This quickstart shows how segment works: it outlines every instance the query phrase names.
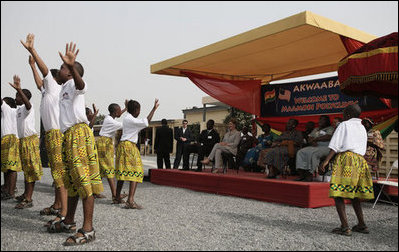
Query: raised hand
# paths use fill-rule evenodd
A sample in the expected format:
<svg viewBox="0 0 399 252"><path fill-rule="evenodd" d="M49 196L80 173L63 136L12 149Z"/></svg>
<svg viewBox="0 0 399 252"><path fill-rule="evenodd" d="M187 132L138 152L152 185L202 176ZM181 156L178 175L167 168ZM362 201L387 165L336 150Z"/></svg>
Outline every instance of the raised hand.
<svg viewBox="0 0 399 252"><path fill-rule="evenodd" d="M15 75L13 77L13 83L9 83L14 89L19 90L21 89L20 80L19 76Z"/></svg>
<svg viewBox="0 0 399 252"><path fill-rule="evenodd" d="M94 117L97 116L97 115L99 111L96 107L95 104L92 104L94 113L93 112Z"/></svg>
<svg viewBox="0 0 399 252"><path fill-rule="evenodd" d="M26 42L23 42L21 39L20 41L25 48L30 52L34 49L34 34L28 34L26 38Z"/></svg>
<svg viewBox="0 0 399 252"><path fill-rule="evenodd" d="M154 107L156 110L159 106L159 99L156 98L154 103Z"/></svg>
<svg viewBox="0 0 399 252"><path fill-rule="evenodd" d="M71 67L73 67L74 63L79 51L79 49L78 49L76 50L76 46L77 45L72 42L70 42L69 47L67 42L66 46L66 50L65 55L62 55L62 54L60 51L59 54L61 58L65 64ZM75 53L75 49L76 51Z"/></svg>
<svg viewBox="0 0 399 252"><path fill-rule="evenodd" d="M30 66L33 66L35 63L35 61L33 57L31 56L29 56L29 58L28 62Z"/></svg>

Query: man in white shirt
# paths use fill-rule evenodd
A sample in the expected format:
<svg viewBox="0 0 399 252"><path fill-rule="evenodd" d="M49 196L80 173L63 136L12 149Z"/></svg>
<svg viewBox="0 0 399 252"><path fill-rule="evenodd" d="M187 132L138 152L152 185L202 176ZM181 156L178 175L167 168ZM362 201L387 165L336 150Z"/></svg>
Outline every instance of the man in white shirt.
<svg viewBox="0 0 399 252"><path fill-rule="evenodd" d="M95 231L93 226L94 199L93 194L99 194L104 190L99 171L97 156L98 156L93 133L89 126L85 111L85 100L84 95L87 90L87 85L82 78L84 70L81 64L75 61L79 50L75 51L76 45L71 42L66 48L65 56L59 53L63 62L59 74L59 80L63 83L60 95L60 126L61 130L64 134L63 151L64 155L63 160L66 166L66 178L64 182L68 192L68 208L65 220L61 222L62 229L67 232L74 232L76 229L75 218L75 214L79 198L82 198L83 208L83 226L72 236L67 239L63 244L64 246L84 244L95 240Z"/></svg>
<svg viewBox="0 0 399 252"><path fill-rule="evenodd" d="M18 106L17 111L17 120L18 136L20 140L20 154L25 183L25 189L24 193L16 198L19 203L14 207L17 209L29 208L33 206L32 199L35 183L36 181L40 180L43 174L39 146L39 140L35 126L35 118L33 106L30 102L31 94L29 90L21 88L20 79L17 75L14 75L13 80L13 84L9 83L17 92L15 100Z"/></svg>
<svg viewBox="0 0 399 252"><path fill-rule="evenodd" d="M42 97L40 107L40 113L45 133L45 144L50 167L55 186L55 196L54 203L49 207L44 208L40 213L42 215L58 215L54 220L47 223L48 232L58 232L62 231L60 224L61 221L64 220L67 212L67 192L64 186L63 178L64 180L65 168L62 159L62 148L63 134L61 133L59 119L59 94L61 90L61 85L57 81L58 69L53 69L49 70L44 62L38 54L34 46L34 34L28 34L25 42L21 41L22 45L26 48L31 55L29 58L29 64L31 67L37 88L41 91ZM37 71L35 65L36 63L44 79L42 80Z"/></svg>
<svg viewBox="0 0 399 252"><path fill-rule="evenodd" d="M359 105L354 104L346 107L343 112L343 117L344 121L338 125L329 143L330 152L321 167L321 172L325 169L332 157L336 155L333 167L332 175L330 183L330 189L329 196L334 198L337 210L341 223L341 227L334 229L333 233L350 236L353 231L363 233L369 233L368 229L364 221L361 205L361 199L369 200L374 198L373 184L371 175L366 161L363 156L365 154L367 145L367 133L359 118L361 111ZM358 224L352 227L352 231L349 226L345 209L344 199L351 199L354 210L358 219Z"/></svg>
<svg viewBox="0 0 399 252"><path fill-rule="evenodd" d="M1 101L1 168L4 175L4 189L2 185L1 196L1 200L6 200L11 199L15 197L15 192L17 176L17 172L20 172L22 169L20 158L19 149L19 142L17 128L17 112L15 99L8 97L4 97Z"/></svg>

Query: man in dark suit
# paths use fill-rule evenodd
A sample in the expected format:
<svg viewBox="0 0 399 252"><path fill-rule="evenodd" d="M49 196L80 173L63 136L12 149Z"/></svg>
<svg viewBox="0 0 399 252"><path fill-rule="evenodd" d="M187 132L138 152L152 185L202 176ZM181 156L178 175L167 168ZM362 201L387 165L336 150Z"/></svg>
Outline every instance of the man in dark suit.
<svg viewBox="0 0 399 252"><path fill-rule="evenodd" d="M157 156L157 165L158 169L162 169L163 167L163 161L165 164L166 169L171 169L170 158L170 154L173 150L173 134L172 129L170 129L167 125L167 120L163 118L161 122L162 124L161 128L157 128L156 133L154 147L155 152L156 150Z"/></svg>
<svg viewBox="0 0 399 252"><path fill-rule="evenodd" d="M187 128L188 124L188 121L184 119L183 122L183 127L179 128L175 133L175 137L174 137L177 142L177 146L176 155L174 162L174 169L178 169L184 150L184 148L190 144L190 142L194 140L191 131Z"/></svg>
<svg viewBox="0 0 399 252"><path fill-rule="evenodd" d="M197 167L196 171L201 172L202 170L202 164L200 161L204 159L204 157L209 155L212 150L213 147L216 143L220 142L220 137L219 133L215 130L214 129L214 120L210 119L212 120L208 120L207 125L207 129L201 132L198 140L198 144L194 145L189 145L185 150L183 158L183 168L184 168L188 169L189 157L190 153L195 152L193 153L198 153L197 163Z"/></svg>

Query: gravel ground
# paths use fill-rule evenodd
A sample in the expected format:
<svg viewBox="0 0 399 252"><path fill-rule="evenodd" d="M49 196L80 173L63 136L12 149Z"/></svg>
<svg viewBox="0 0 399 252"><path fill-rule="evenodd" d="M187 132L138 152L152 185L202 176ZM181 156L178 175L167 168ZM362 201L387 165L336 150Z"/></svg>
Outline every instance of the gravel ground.
<svg viewBox="0 0 399 252"><path fill-rule="evenodd" d="M370 234L353 233L351 237L340 236L330 233L332 229L339 226L339 220L334 206L314 209L302 208L241 198L197 192L186 189L155 185L147 181L139 185L136 192L135 200L145 208L141 210L124 210L121 205L111 205L111 195L107 181L103 180L106 199L96 199L94 217L94 227L96 231L96 240L92 243L77 247L65 247L61 244L70 235L65 233L48 234L42 224L53 218L49 216L40 216L39 211L53 202L53 193L52 182L49 169L45 168L42 180L36 183L33 199L34 204L32 208L20 210L14 209L15 200L1 201L1 250L46 250L50 251L65 250L168 250L172 251L177 250L300 250L381 250L398 251L398 207L380 203L372 210L372 203L364 202L363 207L366 222L370 230ZM347 205L348 220L351 226L356 224L356 217L352 207ZM76 215L78 229L82 224L82 205L80 201ZM143 161L147 170L155 165L154 159L146 156ZM23 176L20 172L17 184L19 196L23 191ZM128 189L125 183L124 192Z"/></svg>

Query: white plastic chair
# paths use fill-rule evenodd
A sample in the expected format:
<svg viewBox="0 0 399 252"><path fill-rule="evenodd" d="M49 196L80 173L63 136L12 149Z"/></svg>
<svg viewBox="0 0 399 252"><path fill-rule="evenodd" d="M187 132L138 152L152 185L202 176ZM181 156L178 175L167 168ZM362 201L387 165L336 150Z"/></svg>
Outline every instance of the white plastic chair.
<svg viewBox="0 0 399 252"><path fill-rule="evenodd" d="M374 203L372 208L374 208L380 196L383 191L384 186L386 185L398 187L398 182L390 181L388 181L388 180L393 169L394 168L398 168L398 160L396 160L391 167L384 181L377 181L376 183L382 185L379 193ZM384 195L390 200L388 201L380 200L380 201L388 203L390 203L397 206L398 204L392 201L390 197L387 193L384 192Z"/></svg>

